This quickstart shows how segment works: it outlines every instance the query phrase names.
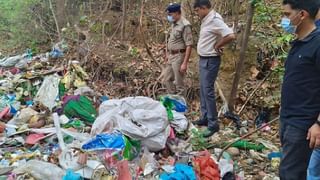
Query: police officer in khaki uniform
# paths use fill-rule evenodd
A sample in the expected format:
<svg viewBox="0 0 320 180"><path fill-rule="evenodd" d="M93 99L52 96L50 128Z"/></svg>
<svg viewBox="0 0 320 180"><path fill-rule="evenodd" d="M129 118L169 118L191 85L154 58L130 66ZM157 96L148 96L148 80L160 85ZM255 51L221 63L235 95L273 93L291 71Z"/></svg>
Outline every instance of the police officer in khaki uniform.
<svg viewBox="0 0 320 180"><path fill-rule="evenodd" d="M167 89L168 93L172 93L172 94L176 93L179 95L184 95L185 88L184 87L184 77L187 70L193 42L192 37L191 25L189 21L182 17L181 12L181 8L180 4L175 3L171 3L167 8L168 18L167 16L169 22L172 23L171 28L170 36L168 41L167 48L166 58L167 64L164 77L163 82Z"/></svg>

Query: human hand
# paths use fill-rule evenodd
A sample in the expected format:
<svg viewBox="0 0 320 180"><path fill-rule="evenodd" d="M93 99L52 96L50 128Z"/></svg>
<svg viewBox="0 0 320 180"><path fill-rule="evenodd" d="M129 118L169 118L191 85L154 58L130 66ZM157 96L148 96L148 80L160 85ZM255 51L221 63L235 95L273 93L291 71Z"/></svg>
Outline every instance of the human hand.
<svg viewBox="0 0 320 180"><path fill-rule="evenodd" d="M314 124L309 130L308 133L307 140L310 140L309 147L313 149L318 148L320 147L320 126L318 124Z"/></svg>
<svg viewBox="0 0 320 180"><path fill-rule="evenodd" d="M180 73L184 74L185 72L186 74L187 68L187 63L182 63L182 64L180 68Z"/></svg>
<svg viewBox="0 0 320 180"><path fill-rule="evenodd" d="M222 55L224 50L224 49L225 48L221 47L218 46L216 44L214 48L216 52L220 55Z"/></svg>

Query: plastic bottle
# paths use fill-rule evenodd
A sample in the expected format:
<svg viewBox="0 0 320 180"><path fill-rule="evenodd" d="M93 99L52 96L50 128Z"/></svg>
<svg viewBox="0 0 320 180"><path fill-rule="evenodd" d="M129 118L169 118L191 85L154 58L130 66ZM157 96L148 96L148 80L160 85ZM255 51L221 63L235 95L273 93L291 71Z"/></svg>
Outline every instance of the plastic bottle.
<svg viewBox="0 0 320 180"><path fill-rule="evenodd" d="M232 147L241 148L239 149L253 150L260 151L266 148L265 147L265 146L261 144L257 145L258 144L251 143L247 141L243 140L242 140L240 141L239 141L233 144Z"/></svg>
<svg viewBox="0 0 320 180"><path fill-rule="evenodd" d="M282 153L280 152L272 152L268 154L268 159L271 160L274 158L282 158Z"/></svg>

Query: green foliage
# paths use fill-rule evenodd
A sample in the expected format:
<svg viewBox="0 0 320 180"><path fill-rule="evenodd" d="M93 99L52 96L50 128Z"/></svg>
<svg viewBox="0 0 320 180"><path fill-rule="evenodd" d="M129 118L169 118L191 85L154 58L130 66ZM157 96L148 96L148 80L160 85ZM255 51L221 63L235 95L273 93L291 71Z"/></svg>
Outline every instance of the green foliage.
<svg viewBox="0 0 320 180"><path fill-rule="evenodd" d="M139 56L139 52L137 48L135 47L134 47L130 49L130 55L134 57L138 57Z"/></svg>
<svg viewBox="0 0 320 180"><path fill-rule="evenodd" d="M192 132L192 137L190 142L191 142L193 150L195 151L199 151L207 149L209 146L209 144L207 140L203 137L203 133L198 130L194 129L190 132Z"/></svg>
<svg viewBox="0 0 320 180"><path fill-rule="evenodd" d="M281 16L281 12L279 11L279 7L277 6L269 6L265 4L265 1L259 0L258 0L255 5L255 13L256 11L254 18L254 22L260 25L270 25L272 22L275 17L276 19ZM265 24L268 23L270 24Z"/></svg>
<svg viewBox="0 0 320 180"><path fill-rule="evenodd" d="M287 53L290 46L290 42L293 40L294 36L290 34L284 33L279 27L280 22L281 14L280 4L272 5L268 5L263 1L259 1L256 5L256 13L254 17L255 25L257 25L257 32L256 34L260 42L262 42L259 47L266 50L273 60L279 60L279 66L273 71L279 76L279 80L282 80L284 73L284 69L283 65L288 53Z"/></svg>
<svg viewBox="0 0 320 180"><path fill-rule="evenodd" d="M262 2L262 0L250 0L250 2L249 0L250 4L252 4L256 6L258 6L256 5Z"/></svg>
<svg viewBox="0 0 320 180"><path fill-rule="evenodd" d="M88 25L89 21L88 16L81 16L79 20L80 25Z"/></svg>
<svg viewBox="0 0 320 180"><path fill-rule="evenodd" d="M0 0L0 32L1 42L0 49L15 48L21 46L31 46L37 44L36 36L40 36L40 34L37 30L34 23L33 24L31 10L33 6L40 2L40 0ZM37 50L33 47L32 48L33 50Z"/></svg>

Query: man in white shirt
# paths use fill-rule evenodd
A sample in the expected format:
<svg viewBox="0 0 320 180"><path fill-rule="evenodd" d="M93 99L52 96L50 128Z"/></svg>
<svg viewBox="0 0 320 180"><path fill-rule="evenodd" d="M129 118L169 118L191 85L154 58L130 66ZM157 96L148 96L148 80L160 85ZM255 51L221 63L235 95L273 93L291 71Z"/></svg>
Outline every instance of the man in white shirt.
<svg viewBox="0 0 320 180"><path fill-rule="evenodd" d="M201 110L201 118L197 121L193 123L200 126L207 126L207 128L203 135L205 137L210 137L215 133L219 131L219 125L218 121L214 87L215 81L217 77L221 61L221 55L223 51L223 47L235 39L235 35L232 29L227 26L223 20L220 14L211 9L211 5L210 0L196 0L194 4L194 9L196 13L197 13L201 20L201 27L199 39L197 49L200 59L199 65L200 75L200 88Z"/></svg>

